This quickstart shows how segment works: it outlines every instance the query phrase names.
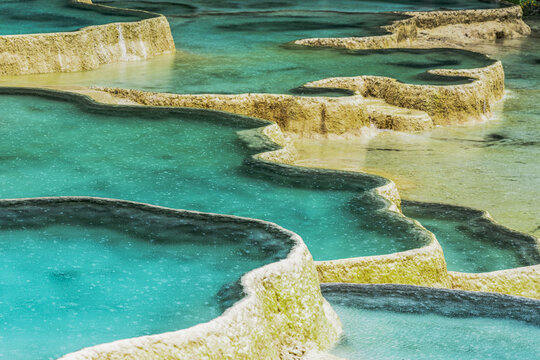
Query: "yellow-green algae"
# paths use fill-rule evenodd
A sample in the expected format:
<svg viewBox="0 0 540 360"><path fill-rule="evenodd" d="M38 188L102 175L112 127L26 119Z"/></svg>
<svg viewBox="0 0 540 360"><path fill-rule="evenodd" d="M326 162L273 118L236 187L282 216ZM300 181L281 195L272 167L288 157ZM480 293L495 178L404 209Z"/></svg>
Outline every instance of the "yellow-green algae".
<svg viewBox="0 0 540 360"><path fill-rule="evenodd" d="M102 345L68 355L64 359L87 359L166 358L182 356L202 358L269 358L302 356L306 352L327 348L336 340L339 329L334 314L318 295L317 275L306 247L299 244L287 259L249 273L242 279L249 296L221 317L211 322L177 332L126 340ZM317 270L322 281L420 284L441 287L500 292L536 298L540 298L539 266L507 270L483 274L447 273L441 247L433 236L431 244L423 248L389 255L317 263ZM333 118L350 111L355 105L337 103L324 99L313 105L295 104L296 100L285 99L284 104L290 104L291 111L281 102L275 103L277 95L268 95L275 97L250 100L252 108L247 112L244 100L234 105L223 105L221 98L214 99L218 109L264 118L270 118L285 130L300 133L342 133L377 122L385 124L393 122L370 119L369 115L356 116L351 114L343 121ZM57 59L51 64L44 60L34 67L16 65L17 54L3 54L8 63L7 73L25 73L55 71L72 71L89 69L106 62L140 59L144 46L137 45L141 35L132 29L110 24L103 26L109 34L91 35L97 41L106 40L114 49L98 54L88 62L80 60L82 52L65 54L78 66L64 68ZM451 107L466 112L473 108L473 116L484 115L491 102L502 95L502 69L499 74L481 86L482 95L473 97L472 105L461 106L458 99ZM432 124L424 118L420 125L407 126L387 125L387 128L413 130L432 126L444 111L436 111L448 105L438 91L428 91L429 101L421 106L431 116ZM57 43L54 38L38 38L24 56L28 58L35 50L41 51L52 43L59 47L68 42L77 40L63 38L65 34L58 34L63 40ZM390 210L399 211L399 197L394 186L388 185L383 189L374 190L380 195L388 197ZM381 91L375 93L384 98L395 99L385 87L396 88L391 80L367 79L368 83ZM105 89L116 97L146 105L187 106L181 102L177 104L140 101L130 96L123 96L127 90ZM259 155L264 159L290 162L294 155L291 146L285 146L286 151L276 155ZM135 33L128 55L120 48L118 40L120 34ZM414 30L397 31L397 41L407 41ZM290 124L289 121L310 119L314 113L317 119L314 124ZM279 134L277 127L263 130L264 135L275 136ZM147 19L149 28L153 19L160 28L165 18ZM165 52L170 51L171 40L164 43ZM260 321L265 321L264 332L260 332ZM192 107L214 108L203 104ZM283 136L279 135L281 144L286 145ZM316 295L306 301L307 294ZM18 46L17 41L5 44ZM92 32L93 27L81 30ZM459 20L467 22L468 16Z"/></svg>
<svg viewBox="0 0 540 360"><path fill-rule="evenodd" d="M303 136L310 136L314 134L340 134L353 133L364 127L373 125L378 128L402 131L415 131L429 129L436 125L468 121L488 117L493 104L502 98L504 90L504 72L500 61L484 68L465 70L438 70L432 72L438 75L471 77L476 80L470 83L459 85L441 86L405 84L390 78L374 76L361 76L349 78L331 78L309 83L304 87L313 88L336 88L354 91L355 95L337 98L319 97L307 97L272 94L243 94L233 95L211 94L189 95L158 93L135 90L112 88L96 88L96 90L107 92L120 99L136 102L142 105L200 108L224 111L264 119L277 123L283 131L290 132ZM380 102L373 98L385 100Z"/></svg>
<svg viewBox="0 0 540 360"><path fill-rule="evenodd" d="M424 247L403 252L386 255L316 262L320 282L379 283L390 283L419 285L469 290L478 290L503 293L513 295L525 296L533 298L540 298L540 280L539 273L540 265L479 274L471 274L452 272L448 272L442 248L432 233L431 242ZM267 136L280 145L282 149L254 156L259 159L276 162L293 163L296 156L296 150L290 138L283 135L279 127L274 125L260 130L248 130L240 134L246 141L256 141L262 137ZM400 212L400 196L394 183L389 181L386 185L372 190L371 196L381 196L387 200L387 209L393 211ZM118 90L138 94L142 92L127 90ZM155 94L157 99L169 94ZM415 225L423 228L417 221ZM116 90L111 92L116 95ZM493 219L488 220L494 223ZM141 93L145 95L151 93Z"/></svg>

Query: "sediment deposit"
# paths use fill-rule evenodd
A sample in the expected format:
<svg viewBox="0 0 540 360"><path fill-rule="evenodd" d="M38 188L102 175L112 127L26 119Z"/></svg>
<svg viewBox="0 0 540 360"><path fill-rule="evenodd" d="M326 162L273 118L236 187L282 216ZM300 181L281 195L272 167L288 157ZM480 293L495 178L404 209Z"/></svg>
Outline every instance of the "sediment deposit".
<svg viewBox="0 0 540 360"><path fill-rule="evenodd" d="M94 69L104 64L126 61L134 61L147 59L154 56L175 52L175 47L167 19L163 16L142 12L136 14L147 18L134 22L123 22L87 27L77 31L57 33L14 35L0 36L0 75L16 75L55 72L70 72ZM99 5L85 5L95 7Z"/></svg>
<svg viewBox="0 0 540 360"><path fill-rule="evenodd" d="M414 48L453 47L463 47L471 43L481 40L492 40L500 38L510 38L528 35L531 29L522 21L522 10L520 6L512 6L503 8L491 9L416 12L399 13L411 16L407 19L399 20L382 28L390 33L387 35L364 37L332 38L314 38L295 40L294 44L304 46L361 49Z"/></svg>
<svg viewBox="0 0 540 360"><path fill-rule="evenodd" d="M423 247L395 254L314 263L306 247L297 235L290 233L297 245L286 259L245 274L242 280L247 296L220 317L210 322L180 331L131 339L100 345L67 355L63 359L108 359L225 358L238 359L299 357L306 353L327 349L337 340L340 328L336 315L319 293L319 282L386 283L410 284L480 291L492 291L540 299L540 265L481 274L466 274L447 271L443 251L432 233L430 243ZM187 95L154 93L132 90L102 88L91 91L112 95L111 102L121 101L149 106L185 107L223 111L269 120L279 125L244 134L245 138L276 138L282 149L257 155L256 159L291 163L294 158L294 149L283 136L281 130L303 136L353 133L367 126L403 131L425 130L437 125L463 122L488 116L493 103L501 98L504 90L504 75L501 63L497 62L485 68L469 70L434 70L432 74L469 77L475 80L464 85L438 86L404 84L390 78L367 76L327 79L310 83L305 87L338 88L354 91L355 95L337 98L263 94L219 95ZM70 33L0 36L0 74L6 75L89 70L111 62L142 60L156 55L174 52L174 44L166 17L158 16L131 23L118 23L89 27ZM298 40L297 44L309 46L328 46L355 49L372 49L421 46L446 43L458 47L464 41L526 35L530 29L521 21L521 8L510 7L505 9L408 13L411 17L388 26L389 35L368 38L312 39ZM388 184L372 192L388 200L386 211L400 212L399 195L394 185ZM264 223L284 232L288 232L272 224ZM418 231L426 231L417 223ZM90 4L90 0L78 0Z"/></svg>
<svg viewBox="0 0 540 360"><path fill-rule="evenodd" d="M305 84L306 88L335 88L353 91L355 95L335 98L327 97L308 97L273 94L236 94L232 95L212 94L187 95L164 93L155 93L136 90L109 88L95 88L124 101L131 101L142 105L159 106L184 107L217 110L268 120L277 123L283 131L289 132L302 136L354 133L372 125L380 129L387 129L399 131L417 131L429 129L436 125L441 125L485 119L490 113L492 105L503 97L504 89L504 73L500 61L483 68L462 70L436 70L430 71L435 75L468 77L475 80L466 84L443 86L405 84L391 78L375 76L363 76L344 78L331 78Z"/></svg>
<svg viewBox="0 0 540 360"><path fill-rule="evenodd" d="M493 104L502 98L504 94L504 70L501 62L497 61L493 64L483 68L458 70L450 69L437 69L428 72L436 75L468 77L475 80L466 84L442 86L405 84L391 78L375 76L363 76L343 78L331 78L313 82L306 84L305 87L318 88L336 88L350 90L365 97L372 97L382 99L389 104L403 108L419 110L428 114L435 125L444 125L484 119L490 115ZM383 125L378 128L385 128Z"/></svg>
<svg viewBox="0 0 540 360"><path fill-rule="evenodd" d="M306 97L289 95L269 94L248 94L228 95L214 94L186 95L162 93L155 93L136 90L109 88L95 88L98 90L106 92L121 100L129 100L142 105L151 106L183 107L216 110L268 120L277 123L283 131L289 132L304 136L309 136L313 134L335 134L354 133L364 127L373 124L379 127L403 131L411 131L428 129L433 126L432 120L426 114L390 106L358 95L338 98L322 97Z"/></svg>
<svg viewBox="0 0 540 360"><path fill-rule="evenodd" d="M87 197L55 197L26 199L0 200L0 209L18 216L33 216L32 211L53 212L60 207L60 217L75 211L93 216L109 216L117 218L140 212L156 217L160 216L183 219L183 221L211 221L256 227L271 233L288 244L292 244L292 249L285 259L251 271L243 276L241 282L246 296L230 308L221 316L209 322L183 330L117 341L88 348L63 356L63 360L84 359L191 359L284 359L302 355L307 351L326 350L336 342L341 331L341 325L335 313L321 295L317 274L311 255L299 236L274 224L259 220L173 209L121 200Z"/></svg>

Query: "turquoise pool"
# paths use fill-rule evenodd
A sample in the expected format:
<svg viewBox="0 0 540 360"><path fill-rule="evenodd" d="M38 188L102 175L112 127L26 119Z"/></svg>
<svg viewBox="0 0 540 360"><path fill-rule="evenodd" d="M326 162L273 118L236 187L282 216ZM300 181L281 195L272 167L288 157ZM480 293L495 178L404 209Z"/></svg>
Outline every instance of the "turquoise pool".
<svg viewBox="0 0 540 360"><path fill-rule="evenodd" d="M93 107L41 97L1 95L0 158L4 170L0 175L0 198L83 195L126 199L172 207L253 217L273 221L302 235L317 260L392 253L424 245L427 234L411 225L411 221L379 210L384 204L366 195L366 191L385 182L381 178L322 171L312 171L244 162L257 150L250 150L239 141L235 131L264 125L258 121L212 112ZM59 217L36 224L2 226L0 243L3 271L0 277L0 312L3 326L0 338L0 355L10 359L52 358L81 347L112 340L188 327L217 317L235 298L236 281L246 271L283 257L287 248L259 249L263 235L248 230L237 244L222 238L192 231L184 238L152 228L135 233L127 228L128 222L105 226L100 222L77 221L77 214L67 218ZM237 2L230 1L227 9L215 7L212 2L198 3L202 11L194 17L184 16L197 11L194 6L172 6L180 11L169 18L181 53L142 63L110 65L89 73L20 77L21 81L56 78L57 83L96 84L179 92L288 92L305 82L331 76L367 74L387 75L412 83L440 83L441 79L425 78L425 69L446 67L463 68L482 66L491 61L474 53L453 50L353 52L324 49L300 49L281 45L294 39L309 36L343 36L377 34L379 21L368 15L309 12L295 5L286 13L260 13L262 5L269 9L285 6L250 2L257 14L209 15L213 10L238 12ZM515 250L502 249L489 243L480 248L485 257L464 256L460 246L444 248L447 256L456 256L460 271L481 271L532 264ZM20 27L23 32L71 30L91 23L111 22L102 17L43 17L43 25L32 24L34 7L26 12L32 21ZM496 324L497 330L491 331L489 322L473 343L510 333L537 337L536 330L515 323ZM459 333L452 319L429 315L415 323L414 328ZM414 2L394 5L366 2L370 11L405 10ZM457 223L436 219L426 226L456 235ZM381 334L389 334L389 328L411 323L398 316L381 327ZM442 348L432 345L434 352L452 353L460 344L454 343ZM472 319L465 330L484 328L483 320ZM328 11L340 3L319 1L316 6ZM523 357L532 350L512 336ZM387 313L362 313L377 328L374 319ZM357 315L338 304L337 309L354 320ZM5 2L6 15L19 2ZM471 238L457 236L449 241L464 243ZM396 17L383 14L381 24ZM27 21L22 14L10 24ZM510 343L497 341L502 352ZM197 278L197 285L181 279ZM271 42L265 37L271 31Z"/></svg>
<svg viewBox="0 0 540 360"><path fill-rule="evenodd" d="M0 120L0 135L5 139L0 146L4 171L0 175L0 198L83 195L123 199L171 207L250 217L272 221L300 234L305 240L316 260L391 253L421 246L425 241L424 233L411 227L409 222L394 216L379 215L371 210L383 205L366 201L353 203L353 199L365 190L386 183L382 178L360 176L363 181L336 180L334 175L320 180L309 173L305 174L299 170L297 176L280 176L279 169L263 172L255 166L242 164L253 151L241 144L235 131L264 124L254 119L241 124L240 117L201 111L193 114L181 110L169 112L138 108L99 107L94 111L85 111L75 104L38 97L1 95L0 102L6 113Z"/></svg>
<svg viewBox="0 0 540 360"><path fill-rule="evenodd" d="M425 0L400 0L396 1L388 0L377 1L355 0L313 0L308 3L289 0L271 1L243 0L196 0L192 1L172 0L161 1L157 0L146 0L142 1L132 0L95 0L94 3L141 9L160 12L169 15L188 13L223 12L236 12L282 10L316 10L349 12L376 12L399 11L422 11L442 9L459 9L492 8L503 6L499 1L481 0L466 1L462 0L439 0L435 1Z"/></svg>
<svg viewBox="0 0 540 360"><path fill-rule="evenodd" d="M0 135L6 140L0 144L4 171L0 176L0 180L4 185L0 191L0 198L82 195L124 199L172 207L258 218L275 222L302 235L315 259L322 260L384 254L411 249L426 244L426 234L412 226L410 221L385 212L373 211L385 205L366 196L366 190L386 183L382 178L367 175L341 174L330 171L316 171L285 166L246 164L245 159L258 150L249 150L238 139L236 131L263 124L256 120L247 120L237 116L200 111L98 106L84 110L81 105L32 96L2 95L0 99L5 114L0 121ZM499 269L515 267L517 261L522 265L531 265L526 261L518 261L516 256L503 256L496 265ZM500 251L487 242L483 251ZM494 264L487 259L484 266L493 268ZM457 263L465 269L469 262Z"/></svg>
<svg viewBox="0 0 540 360"><path fill-rule="evenodd" d="M119 205L98 205L88 202L32 203L0 206L0 358L14 360L52 359L84 347L120 339L182 329L214 319L243 295L237 282L245 272L286 257L293 244L288 235L254 222L187 215Z"/></svg>
<svg viewBox="0 0 540 360"><path fill-rule="evenodd" d="M73 31L88 26L117 22L135 21L141 18L127 15L101 13L94 10L89 10L77 8L70 5L68 0L3 0L0 4L0 35L12 35L36 33L43 33Z"/></svg>
<svg viewBox="0 0 540 360"><path fill-rule="evenodd" d="M540 301L494 294L464 292L406 286L392 285L333 285L323 286L323 293L341 318L344 328L344 333L340 343L330 352L334 355L347 359L435 359L439 360L460 359L537 359L539 354L538 341L540 334Z"/></svg>
<svg viewBox="0 0 540 360"><path fill-rule="evenodd" d="M377 75L393 77L407 83L424 84L452 84L468 82L469 79L433 77L426 74L426 70L438 68L476 68L491 64L493 60L472 52L451 49L358 51L308 48L289 45L294 40L312 37L338 37L378 35L385 33L380 27L404 16L390 13L344 13L332 11L309 11L300 9L283 11L217 12L204 12L187 15L177 15L168 17L178 52L174 55L157 57L147 61L107 65L91 72L39 75L3 79L18 83L45 84L96 85L179 93L299 93L295 90L307 82L337 76ZM167 8L171 5L164 4L159 5ZM329 93L334 96L343 94Z"/></svg>
<svg viewBox="0 0 540 360"><path fill-rule="evenodd" d="M97 106L84 109L85 105L33 96L1 95L0 103L5 111L0 123L2 166L0 198L82 195L125 199L172 207L253 217L272 221L301 234L316 260L391 253L421 246L427 240L426 233L413 226L410 221L391 213L378 211L384 204L365 195L367 190L384 183L381 178L244 162L253 152L238 140L236 130L262 125L260 121L210 112ZM219 294L229 306L238 298L232 291L219 292L225 285L233 283L246 271L285 256L287 250L251 231L243 232L241 243L220 242L227 231L220 231L218 237L198 228L184 236L161 225L158 217L134 226L131 220L111 221L106 213L98 213L90 222L87 216L80 220L82 210L72 212L62 206L59 214L47 209L41 216L12 217L2 223L0 248L3 261L1 306L5 306L2 350L14 359L29 359L38 356L55 356L85 346L121 338L184 328L209 320L220 314L224 307ZM482 250L486 256L474 262L492 265L491 253L498 254L499 249L488 245ZM515 266L516 255L510 254L499 260L508 267ZM30 336L40 338L33 346L25 343ZM58 333L66 334L68 341L58 340ZM106 331L95 331L105 323ZM191 281L171 281L189 277ZM235 239L239 232L231 231ZM128 320L132 326L123 326Z"/></svg>

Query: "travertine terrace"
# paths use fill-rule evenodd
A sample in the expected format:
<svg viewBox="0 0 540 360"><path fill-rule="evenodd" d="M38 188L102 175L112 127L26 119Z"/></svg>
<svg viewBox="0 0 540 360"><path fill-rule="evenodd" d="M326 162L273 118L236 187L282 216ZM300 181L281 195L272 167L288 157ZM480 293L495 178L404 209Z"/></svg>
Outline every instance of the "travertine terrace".
<svg viewBox="0 0 540 360"><path fill-rule="evenodd" d="M51 207L68 207L87 206L105 214L127 208L179 217L214 219L218 222L250 223L285 237L295 245L285 259L244 274L241 281L246 296L213 321L182 330L118 341L84 349L64 356L63 360L116 359L160 359L183 358L210 359L272 359L331 358L322 354L338 340L341 330L339 319L320 292L320 283L403 284L460 290L492 292L540 299L540 265L477 274L448 271L443 250L436 237L415 220L411 220L414 230L427 236L424 246L399 253L314 262L308 248L299 236L274 224L259 220L165 208L154 205L91 197L60 197L0 200L0 208L7 211L27 206L46 211ZM339 89L348 91L350 95L339 97L314 96L310 97L279 94L175 94L106 87L28 88L2 87L1 93L43 95L83 103L102 110L108 106L127 111L143 106L159 109L191 108L230 113L264 120L265 127L241 131L238 136L252 149L270 148L274 149L254 155L245 161L267 171L302 177L323 175L343 178L347 182L360 182L370 175L338 171L330 172L293 166L296 154L291 137L357 136L364 127L407 132L426 130L434 127L483 120L490 116L493 106L504 96L504 71L502 62L494 60L484 68L458 70L442 69L430 70L431 75L466 78L471 80L463 84L442 86L405 84L389 77L373 76L338 77L317 80L303 85L306 89ZM131 11L132 15L141 16L141 21L91 26L73 32L0 36L0 75L14 75L91 70L110 63L142 60L176 51L166 16L140 11ZM465 47L476 41L525 36L531 31L523 21L520 6L512 6L498 9L424 12L406 12L409 17L384 27L389 34L362 38L317 38L296 40L294 45L354 49ZM400 195L394 182L372 176L385 183L361 195L382 203L376 211L386 216L403 218ZM485 212L467 208L452 207L452 211L462 211L479 220L484 229L511 234L533 259L540 256L538 239L500 226ZM95 4L90 0L77 0L78 5L103 11L121 11Z"/></svg>

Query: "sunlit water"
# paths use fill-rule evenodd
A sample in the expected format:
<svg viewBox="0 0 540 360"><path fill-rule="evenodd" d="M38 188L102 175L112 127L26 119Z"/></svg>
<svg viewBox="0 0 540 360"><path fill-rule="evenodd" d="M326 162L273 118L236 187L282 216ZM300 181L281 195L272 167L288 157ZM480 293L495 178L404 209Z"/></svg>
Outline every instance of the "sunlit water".
<svg viewBox="0 0 540 360"><path fill-rule="evenodd" d="M147 202L167 206L255 217L274 221L301 234L317 260L390 253L423 245L423 237L406 222L373 213L373 204L352 203L356 190L311 189L246 174L242 160L251 153L238 142L235 131L242 128L218 124L223 115L151 117L147 113L125 117L92 114L66 103L31 97L2 96L0 160L4 171L0 174L0 198L71 195L103 196ZM152 242L152 237L135 237L117 229L99 228L61 223L34 228L2 230L0 254L2 261L0 312L3 327L0 336L0 356L9 359L30 359L54 357L81 347L115 339L182 328L215 318L222 310L214 297L223 285L236 280L244 272L268 262L238 256L245 245ZM378 33L377 26L391 20L389 14L374 19L364 14L361 22L349 15L301 12L295 13L221 16L203 15L192 18L170 17L180 54L138 64L113 65L88 73L21 77L20 82L110 85L179 92L287 92L307 81L333 76L372 74L391 76L412 83L438 83L423 76L425 69L447 67L467 68L486 65L486 60L471 53L445 50L417 51L349 52L330 50L288 49L280 44L307 36L361 36ZM40 25L34 23L36 5L22 15L9 15L14 6L23 2L5 2L4 14L11 17L0 34L14 33L14 22L21 33L73 30L83 26L119 20L92 16L43 17ZM415 5L366 2L368 11L403 10ZM496 262L497 269L526 265L509 251ZM484 261L480 269L493 269L492 257L476 258L466 257L459 261ZM283 6L253 2L251 7L257 10ZM338 2L316 2L321 9L336 9ZM208 2L200 6L205 11L223 11ZM181 5L180 15L194 12L193 7ZM500 252L489 245L482 249L483 254ZM239 10L234 2L228 2L231 11ZM93 333L80 325L100 330ZM530 82L530 75L520 81Z"/></svg>
<svg viewBox="0 0 540 360"><path fill-rule="evenodd" d="M205 113L198 115L166 115L141 109L139 113L123 115L111 108L109 116L86 112L69 103L28 96L0 96L0 103L4 111L0 121L2 172L0 176L0 198L78 195L99 196L137 201L165 206L259 218L275 222L302 235L316 259L334 259L347 257L390 253L416 247L423 243L407 223L374 214L368 203L353 204L352 200L360 191L361 186L350 184L350 190L340 182L310 185L310 178L303 179L301 186L292 186L284 176L266 174L257 176L247 174L255 170L241 163L251 153L239 141L235 131L243 129L229 125L234 116ZM365 189L385 182L381 179L375 181L366 181ZM333 191L332 187L346 189Z"/></svg>
<svg viewBox="0 0 540 360"><path fill-rule="evenodd" d="M3 95L0 100L3 111L0 121L2 172L0 176L0 198L79 195L99 196L132 200L173 207L247 216L274 221L301 234L317 259L328 259L388 253L421 246L426 240L425 234L397 215L374 213L377 204L352 200L362 189L331 190L336 177L324 184L310 184L313 176L303 179L295 186L279 175L248 175L252 169L242 162L250 153L238 140L236 132L244 127L228 125L235 117L221 114L203 113L199 115L162 115L141 109L123 116L108 108L104 109L108 115L86 112L71 103L36 97ZM68 219L55 223L28 223L27 219L14 228L1 226L0 254L2 271L0 277L1 355L7 359L34 359L54 357L81 347L122 338L179 329L212 319L222 311L215 297L222 286L236 280L244 272L278 258L274 256L251 259L245 255L262 248L260 243L241 242L221 246L219 242L225 231L215 238L203 230L191 233L182 240L182 234L172 234L166 242L153 241L156 236L164 237L162 226L134 238L130 222L119 221L115 228L101 228L83 221L72 225ZM367 181L367 189L383 181ZM345 186L338 180L337 189Z"/></svg>
<svg viewBox="0 0 540 360"><path fill-rule="evenodd" d="M158 57L147 61L107 65L89 72L37 75L2 79L7 82L29 85L96 85L143 89L153 91L183 93L244 93L251 92L274 93L298 93L292 90L308 82L334 76L378 75L391 77L410 83L448 84L468 82L467 79L427 77L426 70L438 68L475 68L490 64L491 60L470 52L447 49L413 50L353 51L309 48L287 45L300 38L364 36L384 34L380 27L404 16L393 14L346 13L322 11L292 10L287 11L253 12L240 12L209 14L204 13L186 16L169 16L169 21L178 52L174 55ZM162 4L166 9L171 5ZM363 11L359 2L359 11Z"/></svg>
<svg viewBox="0 0 540 360"><path fill-rule="evenodd" d="M290 244L278 239L277 235L248 225L200 223L188 220L161 220L159 216L130 213L113 224L101 225L99 217L90 225L88 218L80 221L67 207L61 209L60 221L47 219L54 210L43 211L44 215L36 214L29 223L11 222L0 211L0 358L8 360L34 360L55 358L83 347L125 338L177 330L208 321L220 315L225 308L231 305L229 298L238 299L237 295L223 290L230 284L234 284L245 272L287 256ZM143 226L143 231L133 232L133 221ZM147 222L154 222L153 228L148 228Z"/></svg>
<svg viewBox="0 0 540 360"><path fill-rule="evenodd" d="M540 335L540 324L529 323L509 318L505 308L508 304L493 304L489 316L475 316L477 303L465 306L450 302L444 298L412 298L395 294L376 296L365 296L335 292L324 294L343 322L344 333L342 339L330 353L346 359L435 359L439 360L462 359L503 359L530 360L537 359L540 354L537 340ZM534 304L528 311L534 311ZM535 308L540 310L540 302ZM489 297L485 302L493 301ZM460 301L458 295L455 301Z"/></svg>
<svg viewBox="0 0 540 360"><path fill-rule="evenodd" d="M437 128L428 132L413 134L382 132L373 138L358 140L325 140L318 142L303 139L297 142L302 164L356 170L364 170L386 176L396 181L403 197L415 200L450 203L488 210L496 220L515 229L540 236L540 208L537 203L540 198L540 144L538 137L540 122L540 62L540 42L538 36L524 39L505 40L493 45L478 46L479 50L491 53L504 64L508 94L503 102L499 105L490 121L478 124Z"/></svg>

